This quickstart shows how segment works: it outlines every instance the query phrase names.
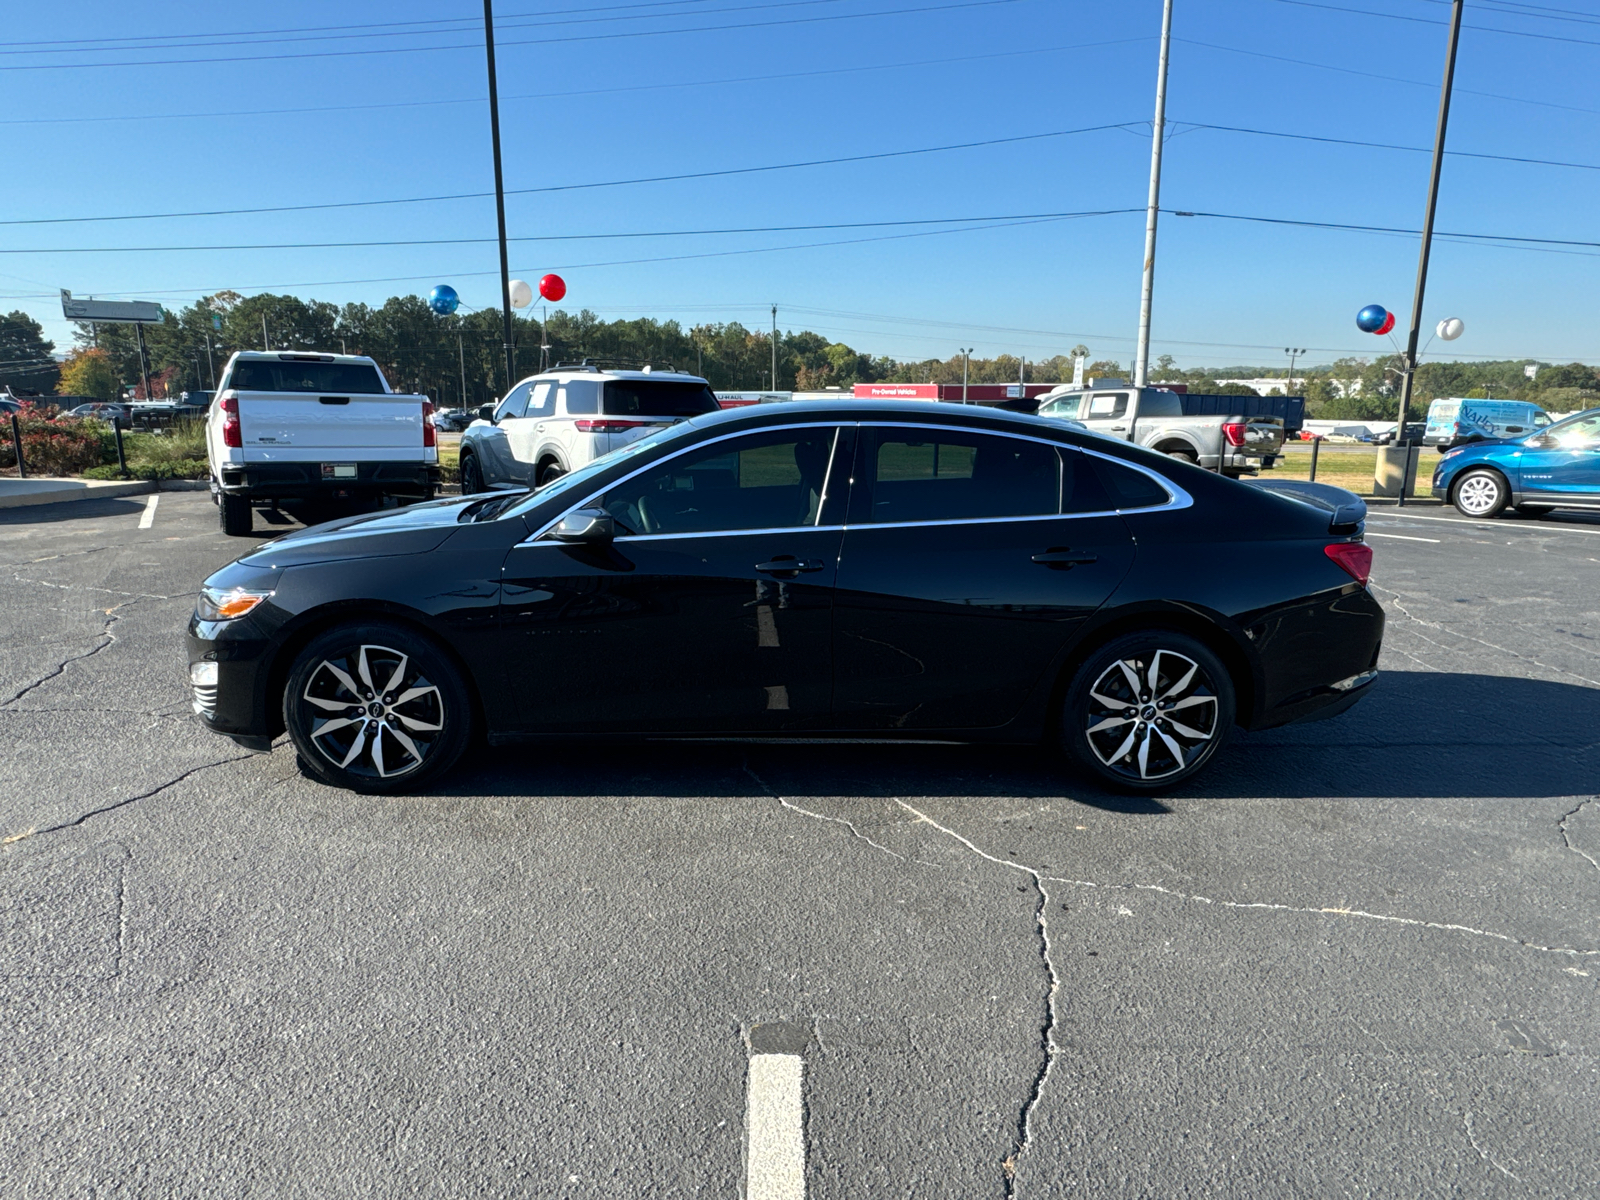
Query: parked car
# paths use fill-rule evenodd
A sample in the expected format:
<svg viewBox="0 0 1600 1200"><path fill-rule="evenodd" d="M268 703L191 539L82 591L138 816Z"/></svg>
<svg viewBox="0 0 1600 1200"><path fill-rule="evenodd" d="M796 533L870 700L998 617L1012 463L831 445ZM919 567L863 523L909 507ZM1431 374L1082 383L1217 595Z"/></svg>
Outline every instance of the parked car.
<svg viewBox="0 0 1600 1200"><path fill-rule="evenodd" d="M9 413L18 413L22 411L23 405L17 401L4 397L0 397L0 412Z"/></svg>
<svg viewBox="0 0 1600 1200"><path fill-rule="evenodd" d="M477 416L477 412L458 408L438 410L435 414L435 420L436 428L442 432L462 432Z"/></svg>
<svg viewBox="0 0 1600 1200"><path fill-rule="evenodd" d="M327 783L363 792L416 788L452 765L481 721L489 742L627 736L841 737L1061 743L1083 771L1108 786L1149 791L1178 786L1204 769L1235 724L1254 730L1339 713L1371 690L1385 615L1369 590L1363 502L1326 484L1236 483L1159 454L1039 418L965 406L851 400L746 406L664 426L533 491L469 496L331 523L276 539L206 578L187 637L194 710L209 728L262 751L286 728L306 768Z"/></svg>
<svg viewBox="0 0 1600 1200"><path fill-rule="evenodd" d="M76 417L97 419L126 428L130 425L128 406L110 402L92 402L72 408L67 415Z"/></svg>
<svg viewBox="0 0 1600 1200"><path fill-rule="evenodd" d="M1190 398L1161 388L1134 388L1124 384L1086 389L1061 388L1042 396L1038 409L1039 416L1074 419L1093 431L1125 440L1232 477L1251 474L1275 464L1285 440L1285 422L1278 416L1209 412L1188 416L1183 405ZM1207 401L1206 409L1217 408L1214 397L1194 397Z"/></svg>
<svg viewBox="0 0 1600 1200"><path fill-rule="evenodd" d="M1444 448L1491 439L1498 439L1534 432L1552 424L1552 418L1538 405L1521 401L1449 398L1433 400L1429 406L1422 444Z"/></svg>
<svg viewBox="0 0 1600 1200"><path fill-rule="evenodd" d="M206 436L212 490L224 531L237 537L251 532L254 503L293 500L428 500L438 492L440 474L431 402L424 396L393 393L375 362L368 357L330 354L237 351L225 366L216 404L208 412Z"/></svg>
<svg viewBox="0 0 1600 1200"><path fill-rule="evenodd" d="M1423 439L1426 427L1425 422L1407 422L1405 426L1405 442L1409 445L1423 445ZM1395 443L1395 430L1388 430L1373 437L1373 443L1377 445L1389 445Z"/></svg>
<svg viewBox="0 0 1600 1200"><path fill-rule="evenodd" d="M1494 517L1512 505L1520 512L1537 514L1554 509L1600 509L1600 408L1580 413L1521 437L1481 441L1444 452L1432 478L1432 495L1454 504L1465 516Z"/></svg>
<svg viewBox="0 0 1600 1200"><path fill-rule="evenodd" d="M604 370L592 365L561 366L522 381L501 400L487 420L474 421L463 434L459 450L462 493L469 494L496 488L541 486L596 459L675 422L720 410L717 399L705 379L675 372Z"/></svg>

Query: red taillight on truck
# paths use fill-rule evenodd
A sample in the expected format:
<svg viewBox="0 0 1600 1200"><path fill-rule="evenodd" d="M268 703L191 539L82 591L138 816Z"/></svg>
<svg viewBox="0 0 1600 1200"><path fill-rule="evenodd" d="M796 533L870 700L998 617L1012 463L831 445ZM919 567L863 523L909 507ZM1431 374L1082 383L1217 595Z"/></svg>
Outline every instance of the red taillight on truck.
<svg viewBox="0 0 1600 1200"><path fill-rule="evenodd" d="M1227 422L1222 425L1222 430L1229 444L1236 447L1245 445L1248 426L1247 422Z"/></svg>
<svg viewBox="0 0 1600 1200"><path fill-rule="evenodd" d="M1340 566L1358 582L1364 585L1368 583L1370 577L1373 555L1371 547L1363 542L1342 542L1325 545L1324 549L1327 556Z"/></svg>
<svg viewBox="0 0 1600 1200"><path fill-rule="evenodd" d="M429 400L424 400L422 404L423 448L437 447L437 432L434 417L434 407Z"/></svg>
<svg viewBox="0 0 1600 1200"><path fill-rule="evenodd" d="M222 434L224 446L230 448L242 448L242 435L237 396L227 392L219 401L219 406L224 415Z"/></svg>
<svg viewBox="0 0 1600 1200"><path fill-rule="evenodd" d="M643 421L579 419L574 422L577 431L591 433L600 433L619 432L631 429L649 427L656 423Z"/></svg>

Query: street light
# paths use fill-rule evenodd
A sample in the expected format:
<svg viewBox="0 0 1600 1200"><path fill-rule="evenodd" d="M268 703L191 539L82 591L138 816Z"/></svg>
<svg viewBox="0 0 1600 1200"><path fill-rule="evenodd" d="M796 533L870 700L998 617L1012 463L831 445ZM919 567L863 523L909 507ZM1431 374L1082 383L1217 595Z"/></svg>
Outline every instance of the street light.
<svg viewBox="0 0 1600 1200"><path fill-rule="evenodd" d="M968 368L969 356L974 348L960 348L963 359L962 403L968 403Z"/></svg>
<svg viewBox="0 0 1600 1200"><path fill-rule="evenodd" d="M1284 352L1290 358L1288 379L1285 393L1286 397L1292 394L1294 387L1294 366L1296 358L1308 352L1305 348L1285 348Z"/></svg>

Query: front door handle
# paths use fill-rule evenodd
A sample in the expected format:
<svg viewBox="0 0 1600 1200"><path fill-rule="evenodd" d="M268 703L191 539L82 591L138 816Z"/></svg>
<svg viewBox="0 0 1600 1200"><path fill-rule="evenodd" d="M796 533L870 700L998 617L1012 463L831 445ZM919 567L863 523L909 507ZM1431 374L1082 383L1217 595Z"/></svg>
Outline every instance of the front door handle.
<svg viewBox="0 0 1600 1200"><path fill-rule="evenodd" d="M756 564L754 568L758 572L775 574L792 575L820 571L825 567L824 561L815 559L807 560L798 559L792 556L779 556L773 560Z"/></svg>
<svg viewBox="0 0 1600 1200"><path fill-rule="evenodd" d="M1069 548L1054 548L1032 556L1032 562L1055 569L1066 570L1078 565L1092 564L1097 561L1097 555L1086 551L1075 551Z"/></svg>

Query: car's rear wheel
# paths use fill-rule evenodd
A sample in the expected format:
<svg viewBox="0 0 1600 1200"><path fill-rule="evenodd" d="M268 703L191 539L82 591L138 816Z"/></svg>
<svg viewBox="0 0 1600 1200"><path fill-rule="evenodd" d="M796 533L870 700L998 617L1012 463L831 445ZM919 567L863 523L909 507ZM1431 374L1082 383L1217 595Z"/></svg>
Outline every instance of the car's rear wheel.
<svg viewBox="0 0 1600 1200"><path fill-rule="evenodd" d="M1198 458L1193 452L1186 450L1169 450L1164 452L1169 457L1194 465L1198 465Z"/></svg>
<svg viewBox="0 0 1600 1200"><path fill-rule="evenodd" d="M538 474L537 485L542 487L563 476L567 472L558 462L549 462L542 466Z"/></svg>
<svg viewBox="0 0 1600 1200"><path fill-rule="evenodd" d="M253 522L253 509L247 496L222 493L219 499L219 517L221 528L227 536L247 536L252 532Z"/></svg>
<svg viewBox="0 0 1600 1200"><path fill-rule="evenodd" d="M418 788L453 764L468 743L472 724L471 701L459 671L428 638L399 626L370 624L339 627L319 635L296 657L283 698L284 723L308 772L331 785L368 793Z"/></svg>
<svg viewBox="0 0 1600 1200"><path fill-rule="evenodd" d="M471 495L480 493L485 489L481 470L475 454L465 454L460 457L460 473L461 491L463 495Z"/></svg>
<svg viewBox="0 0 1600 1200"><path fill-rule="evenodd" d="M1454 487L1453 501L1458 510L1469 517L1491 518L1497 515L1507 506L1510 496L1509 487L1504 477L1495 471L1487 469L1475 469L1464 474Z"/></svg>
<svg viewBox="0 0 1600 1200"><path fill-rule="evenodd" d="M1062 711L1064 746L1078 765L1102 783L1119 790L1146 792L1172 788L1198 775L1222 745L1234 724L1236 699L1231 677L1217 655L1195 638L1170 630L1152 630L1120 637L1091 656L1075 673L1066 693Z"/></svg>

